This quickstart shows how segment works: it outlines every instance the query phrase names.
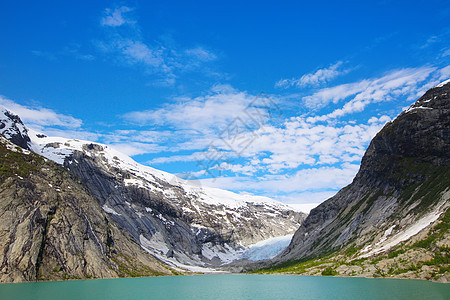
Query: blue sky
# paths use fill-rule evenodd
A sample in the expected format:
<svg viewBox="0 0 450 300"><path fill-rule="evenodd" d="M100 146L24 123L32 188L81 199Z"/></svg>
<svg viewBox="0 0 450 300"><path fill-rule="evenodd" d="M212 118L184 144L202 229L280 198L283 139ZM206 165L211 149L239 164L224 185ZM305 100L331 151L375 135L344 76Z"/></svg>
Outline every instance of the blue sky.
<svg viewBox="0 0 450 300"><path fill-rule="evenodd" d="M28 126L50 135L81 138L109 144L130 155L137 161L210 186L267 196L308 209L324 200L349 183L358 170L361 158L371 139L378 131L429 88L450 77L450 3L446 1L326 1L316 2L292 1L229 1L225 2L197 1L190 3L183 1L3 1L0 6L0 103L20 114Z"/></svg>

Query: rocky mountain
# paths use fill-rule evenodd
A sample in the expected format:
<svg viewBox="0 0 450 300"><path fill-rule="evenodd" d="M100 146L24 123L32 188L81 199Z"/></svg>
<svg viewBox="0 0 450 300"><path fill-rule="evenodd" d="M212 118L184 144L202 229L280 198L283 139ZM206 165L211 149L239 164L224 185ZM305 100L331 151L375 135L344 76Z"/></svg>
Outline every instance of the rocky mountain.
<svg viewBox="0 0 450 300"><path fill-rule="evenodd" d="M29 150L29 146L31 145L31 141L28 136L28 132L25 126L19 116L15 115L5 108L0 106L0 133L10 141L21 148Z"/></svg>
<svg viewBox="0 0 450 300"><path fill-rule="evenodd" d="M158 259L170 265L201 272L203 267L217 267L240 257L251 245L264 240L293 233L300 225L306 215L294 211L289 207L281 203L265 197L238 194L218 189L203 187L164 172L137 163L127 156L106 145L85 141L55 137L49 137L26 128L19 117L3 109L3 117L0 113L1 133L17 144L61 165L82 182L114 225L122 232L130 236L134 243Z"/></svg>
<svg viewBox="0 0 450 300"><path fill-rule="evenodd" d="M383 254L401 245L418 243L416 234L427 240L428 262L436 257L444 255L443 266L448 266L447 250L450 245L450 238L448 230L448 219L443 214L450 205L450 80L431 89L393 121L388 123L372 140L362 160L360 170L351 184L344 188L331 198L312 210L294 236L289 246L270 263L284 266L314 259L341 255L342 260L363 259ZM402 248L404 252L410 250L415 253L411 248Z"/></svg>
<svg viewBox="0 0 450 300"><path fill-rule="evenodd" d="M173 270L146 253L138 244L134 243L132 237L118 227L109 214L105 213L97 201L77 178L61 166L38 155L9 142L4 136L0 136L0 282L17 282L22 281L103 278L162 275L172 274Z"/></svg>

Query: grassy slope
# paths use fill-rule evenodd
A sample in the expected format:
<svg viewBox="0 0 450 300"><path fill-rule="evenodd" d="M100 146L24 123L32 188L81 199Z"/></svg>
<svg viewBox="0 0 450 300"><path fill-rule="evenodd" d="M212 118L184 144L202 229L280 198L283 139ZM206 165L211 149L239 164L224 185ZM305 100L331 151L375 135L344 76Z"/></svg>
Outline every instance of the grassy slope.
<svg viewBox="0 0 450 300"><path fill-rule="evenodd" d="M353 246L348 247L348 248L323 257L309 260L307 259L300 261L289 261L267 268L254 271L251 273L268 274L288 274L311 275L333 275L377 277L414 278L448 281L450 276L449 257L449 253L450 235L449 231L450 225L450 209L446 209L448 210L429 228L408 240L392 248L387 252L367 258L357 259L359 249Z"/></svg>

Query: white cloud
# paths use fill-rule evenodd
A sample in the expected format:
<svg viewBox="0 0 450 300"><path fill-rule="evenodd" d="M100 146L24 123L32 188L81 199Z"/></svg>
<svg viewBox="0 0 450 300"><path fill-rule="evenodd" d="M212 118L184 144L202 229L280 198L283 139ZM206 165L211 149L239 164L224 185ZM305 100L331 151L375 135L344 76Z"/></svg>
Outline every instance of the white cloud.
<svg viewBox="0 0 450 300"><path fill-rule="evenodd" d="M304 97L303 100L306 106L310 108L321 108L330 103L337 103L342 100L348 97L356 94L364 90L369 87L370 83L368 80L362 80L362 81L355 83L344 84L329 88L325 88L318 91L313 94L314 95Z"/></svg>
<svg viewBox="0 0 450 300"><path fill-rule="evenodd" d="M126 58L126 61L131 64L141 63L149 66L158 67L163 64L163 59L161 54L161 50L150 49L148 46L141 41L135 41L128 39L124 39L116 41L115 45L117 49L119 49Z"/></svg>
<svg viewBox="0 0 450 300"><path fill-rule="evenodd" d="M218 134L232 125L251 127L257 125L251 114L247 108L258 96L254 96L244 92L238 91L227 85L219 85L212 88L207 95L194 98L180 98L177 103L168 104L159 109L153 110L129 112L123 116L129 122L140 125L152 125L167 126L177 130L187 131L188 134L198 135L200 134L205 135ZM261 110L260 113L266 113Z"/></svg>
<svg viewBox="0 0 450 300"><path fill-rule="evenodd" d="M291 204L314 204L316 205L334 196L337 192L336 190L328 190L326 191L321 191L313 192L309 191L297 193L292 193L285 195L278 196L277 199L284 202L284 203Z"/></svg>
<svg viewBox="0 0 450 300"><path fill-rule="evenodd" d="M337 190L351 183L359 168L358 164L343 163L342 167L326 167L302 169L291 175L284 174L282 175L266 175L258 178L245 176L223 177L201 179L202 185L207 186L228 189L246 191L254 191L259 193L264 192L273 195L279 193L293 193L308 192L327 189L332 189Z"/></svg>
<svg viewBox="0 0 450 300"><path fill-rule="evenodd" d="M211 170L226 171L236 174L250 175L258 171L276 174L301 167L335 165L359 162L368 144L375 134L391 119L387 116L373 117L366 123L353 124L347 123L322 125L311 122L310 118L299 117L288 119L281 125L275 126L265 123L259 129L242 126L243 131L236 136L227 134L229 128L235 129L234 124L240 125L254 122L251 115L246 114L246 107L257 97L244 92L240 92L228 86L219 86L213 88L207 95L195 98L184 98L156 110L128 113L123 116L127 121L143 126L156 126L156 128L170 128L162 140L157 141L153 138L150 142L157 144L169 142L170 146L165 151L172 151L175 155L155 158L147 163L152 164L159 164L190 161L200 161ZM131 136L136 136L136 141L146 139L134 131ZM176 151L195 151L188 154L176 155ZM246 142L239 145L234 140Z"/></svg>
<svg viewBox="0 0 450 300"><path fill-rule="evenodd" d="M286 79L282 79L278 81L275 85L276 87L285 88L294 87L316 86L322 83L325 83L341 75L345 74L349 72L349 70L337 70L343 65L342 61L340 61L327 68L320 69L313 73L306 74L299 78Z"/></svg>
<svg viewBox="0 0 450 300"><path fill-rule="evenodd" d="M308 214L309 214L312 209L316 207L320 204L320 202L318 203L293 203L287 204L291 207L296 211L302 212Z"/></svg>
<svg viewBox="0 0 450 300"><path fill-rule="evenodd" d="M125 14L132 11L134 9L124 6L114 9L105 9L105 15L101 20L101 24L106 29L106 35L104 39L96 42L97 47L103 54L110 55L114 61L131 66L142 66L147 74L157 75L152 84L158 86L171 86L175 84L176 80L181 73L201 70L203 75L210 76L211 74L218 75L205 66L218 58L212 51L200 46L193 48L179 48L174 41L167 41L167 39L161 39L150 42L143 38L142 30L137 22L131 18L125 18ZM133 24L133 26L122 27L125 24Z"/></svg>
<svg viewBox="0 0 450 300"><path fill-rule="evenodd" d="M450 79L450 65L448 66L447 66L439 70L439 80L437 81L442 81Z"/></svg>
<svg viewBox="0 0 450 300"><path fill-rule="evenodd" d="M255 166L249 164L245 165L239 164L232 164L224 162L222 162L219 166L220 170L227 170L231 171L236 174L241 174L251 176L255 174L258 170L259 169Z"/></svg>
<svg viewBox="0 0 450 300"><path fill-rule="evenodd" d="M295 193L295 192L280 196L276 196L275 199L285 203L297 210L305 213L309 213L311 209L315 208L321 203L335 195L337 193L337 189L333 191L329 191L307 192Z"/></svg>
<svg viewBox="0 0 450 300"><path fill-rule="evenodd" d="M215 54L207 50L202 47L196 47L198 48L186 49L185 52L186 54L196 59L196 60L205 62L214 60L218 57Z"/></svg>
<svg viewBox="0 0 450 300"><path fill-rule="evenodd" d="M146 143L133 142L129 142L127 143L114 143L110 145L114 147L114 148L123 153L129 156L133 156L142 154L155 153L156 153L167 150L167 147L156 144Z"/></svg>
<svg viewBox="0 0 450 300"><path fill-rule="evenodd" d="M320 125L308 122L304 118L300 117L286 121L283 127L278 127L268 126L264 128L264 132L257 132L258 136L242 155L245 157L253 157L262 153L266 154L259 162L260 166L265 166L271 173L278 173L282 170L289 169L294 169L301 166L326 165L347 162L354 162L360 160L366 147L375 134L391 119L387 116L382 116L378 118L371 118L367 124L336 124Z"/></svg>
<svg viewBox="0 0 450 300"><path fill-rule="evenodd" d="M128 129L123 130L117 130L107 135L105 135L105 139L110 143L119 143L136 142L161 144L167 142L168 139L172 137L173 133L171 131L159 130L144 130Z"/></svg>
<svg viewBox="0 0 450 300"><path fill-rule="evenodd" d="M150 165L157 164L162 164L166 163L179 162L196 161L198 156L197 157L198 153L193 153L195 154L185 155L173 155L165 157L158 157L151 160L146 163Z"/></svg>
<svg viewBox="0 0 450 300"><path fill-rule="evenodd" d="M430 88L438 81L436 77L441 77L450 72L447 68L438 69L435 67L423 67L419 68L410 68L393 71L382 77L367 80L362 80L358 82L336 86L331 88L326 88L316 92L313 95L304 97L303 100L306 106L312 108L321 108L330 103L337 103L346 99L348 100L342 108L337 109L326 115L316 116L309 119L310 122L323 121L362 111L371 103L386 101L390 101L402 96L412 100L424 93L426 89Z"/></svg>
<svg viewBox="0 0 450 300"><path fill-rule="evenodd" d="M48 126L56 126L63 127L67 129L73 129L80 128L82 124L82 121L71 116L60 114L50 109L42 108L43 107L32 108L18 104L13 101L6 98L0 95L0 104L6 107L6 108L19 115L23 122L32 127L37 129L42 128Z"/></svg>
<svg viewBox="0 0 450 300"><path fill-rule="evenodd" d="M135 21L128 19L124 17L124 14L133 10L134 9L125 6L121 6L123 7L113 9L107 8L104 12L104 16L101 20L101 24L104 26L116 27L120 26L124 24L130 24L135 23Z"/></svg>
<svg viewBox="0 0 450 300"><path fill-rule="evenodd" d="M444 50L441 56L444 57L450 56L450 49L445 49L447 50Z"/></svg>
<svg viewBox="0 0 450 300"><path fill-rule="evenodd" d="M0 106L3 106L15 114L17 114L24 123L26 127L49 136L55 136L67 138L93 141L97 141L103 137L103 135L99 133L86 131L82 127L83 121L68 115L61 114L49 109L41 107L31 107L19 104L0 95Z"/></svg>

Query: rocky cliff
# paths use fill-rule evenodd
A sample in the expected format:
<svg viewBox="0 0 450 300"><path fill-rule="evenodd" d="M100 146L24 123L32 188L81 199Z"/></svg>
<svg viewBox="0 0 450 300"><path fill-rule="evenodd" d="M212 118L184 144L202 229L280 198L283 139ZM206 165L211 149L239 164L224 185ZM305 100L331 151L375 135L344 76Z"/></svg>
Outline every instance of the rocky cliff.
<svg viewBox="0 0 450 300"><path fill-rule="evenodd" d="M215 267L238 258L248 245L270 238L293 233L304 218L304 214L295 212L287 206L268 198L236 194L226 191L198 186L175 176L139 164L108 146L84 141L64 140L32 135L35 151L60 163L84 182L89 190L98 200L104 211L108 213L121 229L127 232L144 248L151 254L168 263L183 267L194 265L206 267Z"/></svg>
<svg viewBox="0 0 450 300"><path fill-rule="evenodd" d="M371 142L362 160L360 170L351 184L340 191L335 196L313 209L293 238L288 248L271 263L279 263L297 260L306 260L325 256L332 253L351 253L352 257L369 257L386 251L426 229L438 219L450 204L450 82L446 82L431 89L409 108L382 129ZM438 247L448 247L448 240ZM443 234L448 235L447 228Z"/></svg>
<svg viewBox="0 0 450 300"><path fill-rule="evenodd" d="M290 207L268 198L248 195L241 195L218 189L202 187L169 174L137 163L127 156L113 149L109 146L91 142L47 136L27 129L18 116L4 109L0 132L24 149L29 149L59 164L76 177L87 189L98 205L114 226L149 254L174 267L202 271L202 267L217 267L239 258L250 245L270 238L292 234L305 218L305 214L293 211Z"/></svg>
<svg viewBox="0 0 450 300"><path fill-rule="evenodd" d="M0 133L10 141L14 144L24 149L30 150L31 141L28 135L28 131L19 116L12 113L5 108L0 106Z"/></svg>
<svg viewBox="0 0 450 300"><path fill-rule="evenodd" d="M124 277L172 274L172 270L149 255L125 232L121 231L108 214L104 212L98 202L78 179L62 167L30 151L14 145L1 135L0 138L0 282L17 282L24 281Z"/></svg>

